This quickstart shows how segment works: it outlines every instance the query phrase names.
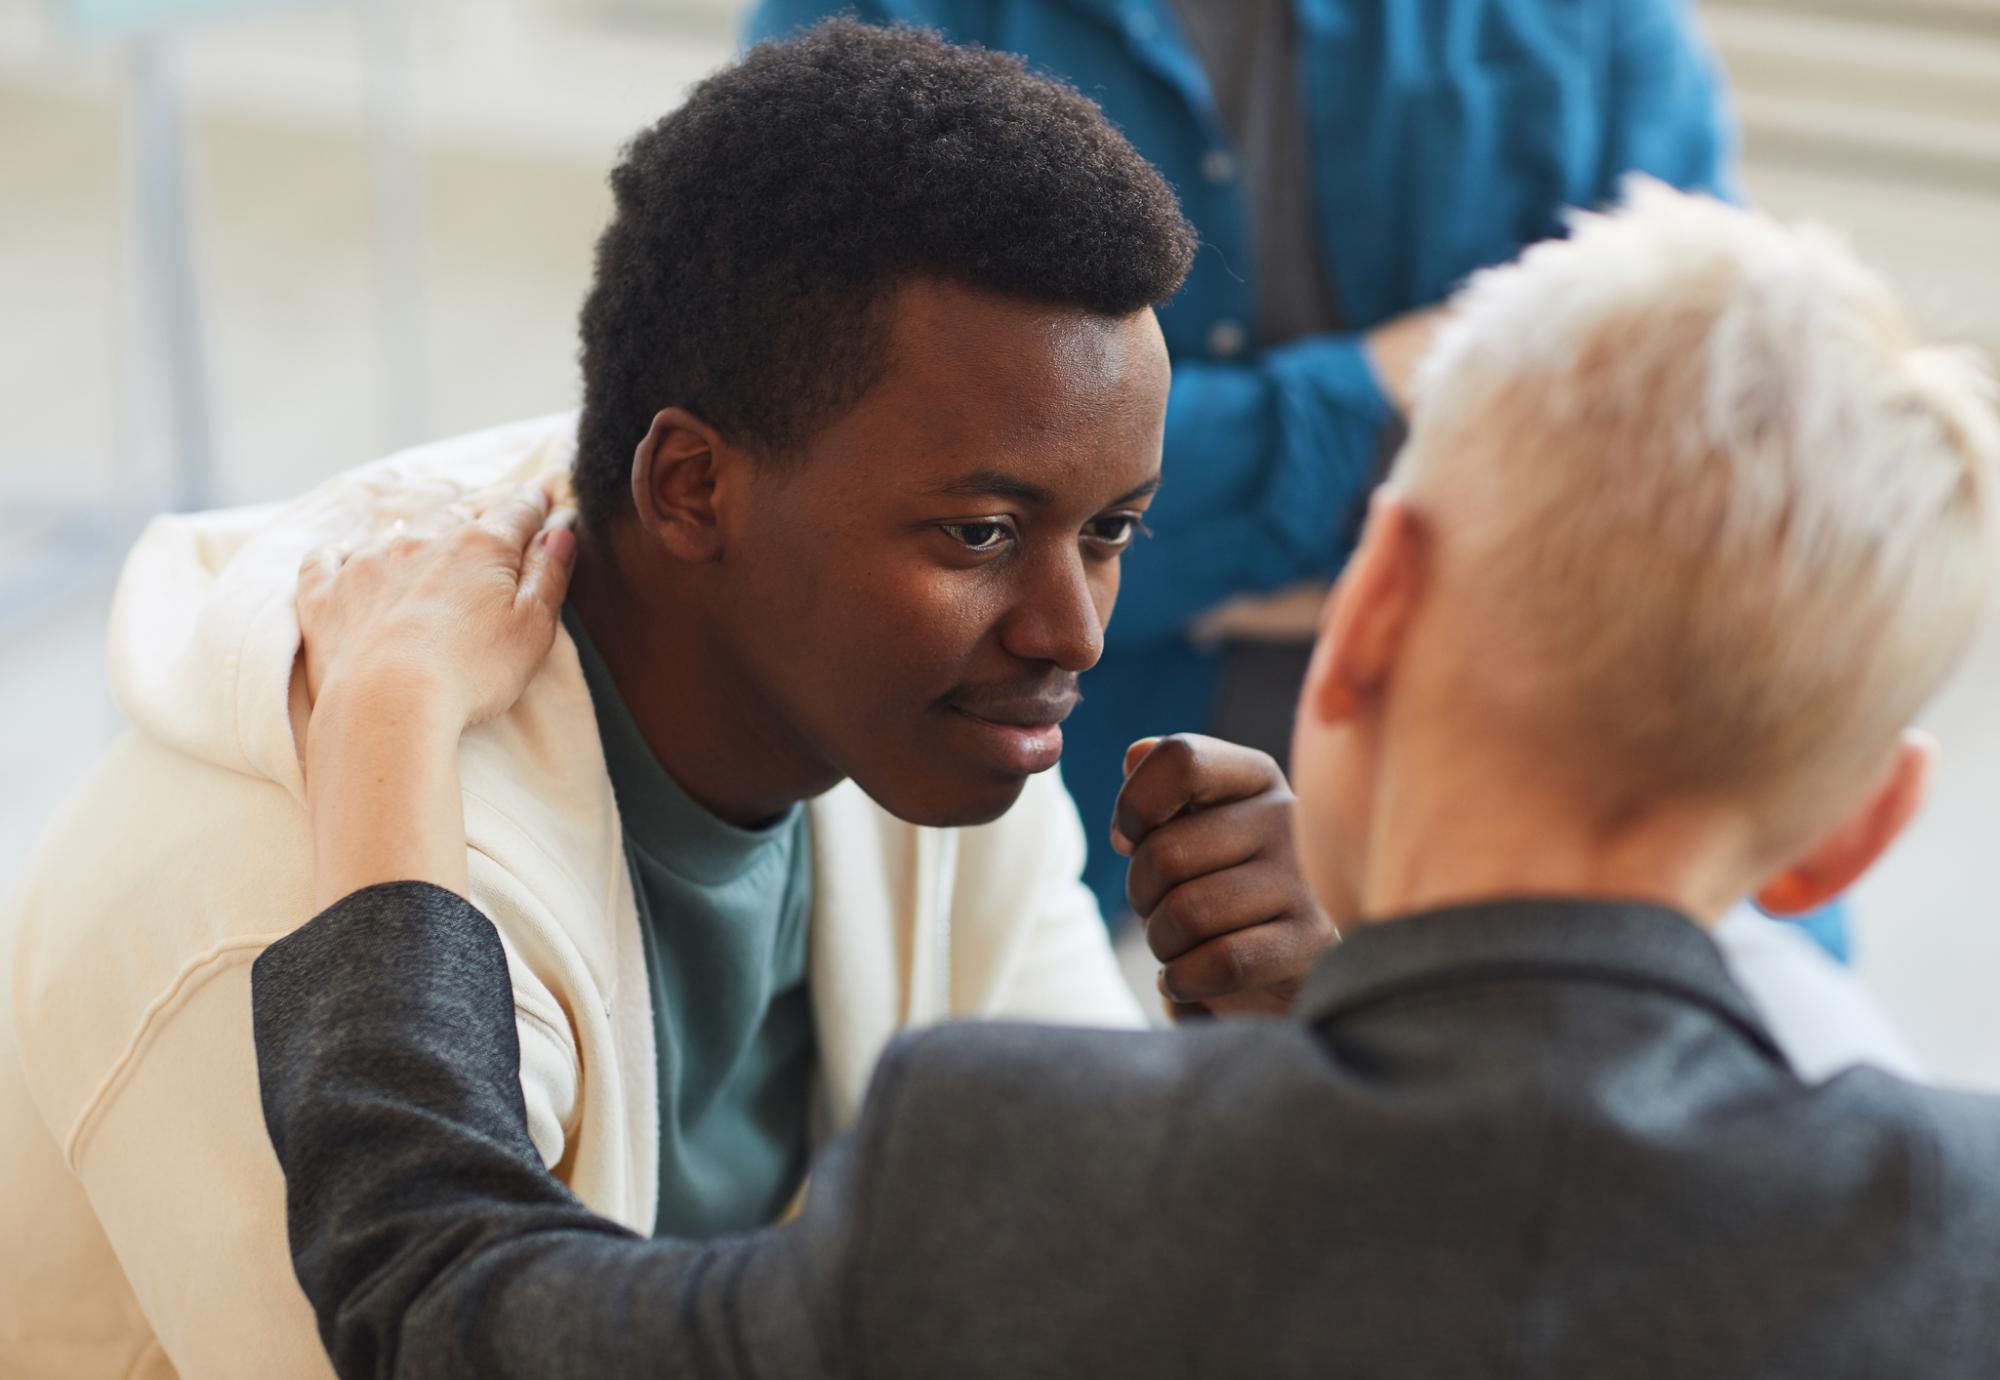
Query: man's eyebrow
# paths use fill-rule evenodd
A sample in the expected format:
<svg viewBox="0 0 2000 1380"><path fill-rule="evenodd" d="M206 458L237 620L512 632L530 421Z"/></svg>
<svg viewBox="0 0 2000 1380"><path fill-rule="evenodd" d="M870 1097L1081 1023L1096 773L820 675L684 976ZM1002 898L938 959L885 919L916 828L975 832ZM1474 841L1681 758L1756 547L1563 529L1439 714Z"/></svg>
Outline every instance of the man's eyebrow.
<svg viewBox="0 0 2000 1380"><path fill-rule="evenodd" d="M1129 503L1156 493L1161 486L1161 476L1157 475L1114 501L1112 506Z"/></svg>
<svg viewBox="0 0 2000 1380"><path fill-rule="evenodd" d="M999 470L985 469L965 475L939 486L934 492L938 495L956 497L997 497L1010 499L1030 505L1046 505L1053 502L1055 496L1049 491L1029 481ZM1129 503L1154 493L1160 486L1160 476L1155 476L1112 502L1109 507Z"/></svg>
<svg viewBox="0 0 2000 1380"><path fill-rule="evenodd" d="M1026 480L999 470L983 469L965 475L939 486L934 492L941 496L964 497L997 497L1011 499L1030 505L1045 505L1052 502L1054 496L1047 490Z"/></svg>

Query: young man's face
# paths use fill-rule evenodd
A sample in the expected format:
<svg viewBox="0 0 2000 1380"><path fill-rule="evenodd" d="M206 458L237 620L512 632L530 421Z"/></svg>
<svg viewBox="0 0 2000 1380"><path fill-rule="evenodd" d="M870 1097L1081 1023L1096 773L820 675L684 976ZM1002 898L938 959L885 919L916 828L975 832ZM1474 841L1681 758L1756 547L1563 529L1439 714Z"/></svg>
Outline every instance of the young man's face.
<svg viewBox="0 0 2000 1380"><path fill-rule="evenodd" d="M736 652L797 737L899 818L936 826L984 822L1006 811L1029 775L1053 767L1062 749L1060 724L1078 698L1077 676L1097 661L1119 583L1120 554L1134 538L1158 477L1170 364L1152 311L1112 319L927 281L903 288L892 304L887 372L856 406L817 435L794 465L760 471L728 527L729 571L720 592Z"/></svg>

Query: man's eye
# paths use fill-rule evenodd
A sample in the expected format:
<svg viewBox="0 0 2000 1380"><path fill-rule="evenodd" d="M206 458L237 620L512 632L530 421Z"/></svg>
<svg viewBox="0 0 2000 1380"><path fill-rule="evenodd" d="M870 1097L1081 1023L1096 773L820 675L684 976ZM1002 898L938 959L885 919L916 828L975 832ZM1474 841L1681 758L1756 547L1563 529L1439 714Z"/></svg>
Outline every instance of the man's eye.
<svg viewBox="0 0 2000 1380"><path fill-rule="evenodd" d="M1136 536L1147 531L1137 514L1124 513L1109 515L1093 520L1086 530L1089 538L1100 546L1118 548L1128 547Z"/></svg>
<svg viewBox="0 0 2000 1380"><path fill-rule="evenodd" d="M974 522L942 524L942 530L969 550L977 552L991 552L999 549L1007 541L1008 531L1006 524L998 521L978 521Z"/></svg>

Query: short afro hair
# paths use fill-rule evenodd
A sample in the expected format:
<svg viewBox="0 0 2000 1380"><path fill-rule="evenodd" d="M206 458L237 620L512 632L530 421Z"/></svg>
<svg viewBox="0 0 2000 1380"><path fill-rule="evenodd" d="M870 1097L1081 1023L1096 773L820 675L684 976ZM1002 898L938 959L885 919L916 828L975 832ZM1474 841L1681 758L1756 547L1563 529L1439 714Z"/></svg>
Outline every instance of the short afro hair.
<svg viewBox="0 0 2000 1380"><path fill-rule="evenodd" d="M919 275L1112 316L1166 302L1185 279L1197 242L1170 187L1091 101L1066 84L1030 73L1018 57L952 44L926 31L830 20L785 41L765 42L694 88L684 105L635 137L610 177L616 209L597 246L594 280L581 316L584 399L573 480L584 524L599 531L628 506L630 461L660 408L678 404L764 456L793 451L875 385L886 363L886 301L899 282Z"/></svg>

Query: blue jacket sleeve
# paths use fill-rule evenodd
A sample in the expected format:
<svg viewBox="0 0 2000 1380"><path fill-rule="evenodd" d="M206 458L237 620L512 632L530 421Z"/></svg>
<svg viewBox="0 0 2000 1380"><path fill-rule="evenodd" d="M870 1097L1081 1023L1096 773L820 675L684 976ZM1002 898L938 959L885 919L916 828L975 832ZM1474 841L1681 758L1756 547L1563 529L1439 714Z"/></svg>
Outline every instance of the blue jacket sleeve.
<svg viewBox="0 0 2000 1380"><path fill-rule="evenodd" d="M1179 637L1193 617L1233 595L1272 590L1300 579L1334 574L1347 553L1393 409L1379 387L1360 335L1324 335L1287 343L1243 364L1176 360L1165 430L1164 484L1146 520L1156 539L1138 544L1127 557L1120 603L1108 636L1128 646Z"/></svg>
<svg viewBox="0 0 2000 1380"><path fill-rule="evenodd" d="M1690 0L1621 0L1614 10L1602 194L1610 199L1624 174L1641 171L1677 187L1738 200L1735 124L1715 61L1697 27Z"/></svg>

